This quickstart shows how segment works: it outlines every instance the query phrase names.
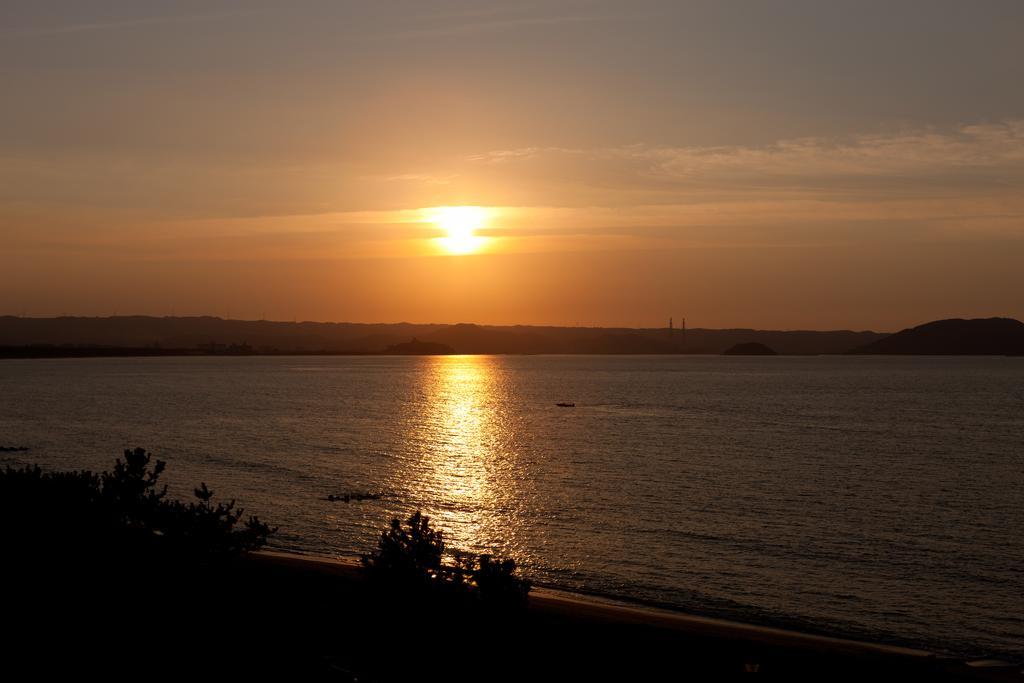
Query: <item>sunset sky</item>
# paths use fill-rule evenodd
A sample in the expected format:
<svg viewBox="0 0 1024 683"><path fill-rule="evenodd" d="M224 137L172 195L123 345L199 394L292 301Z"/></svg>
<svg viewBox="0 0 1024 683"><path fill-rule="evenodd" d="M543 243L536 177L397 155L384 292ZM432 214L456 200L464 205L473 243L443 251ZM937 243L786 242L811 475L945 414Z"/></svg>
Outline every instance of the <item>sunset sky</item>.
<svg viewBox="0 0 1024 683"><path fill-rule="evenodd" d="M991 0L567 2L180 2L7 0L0 10L0 315L206 314L244 318L388 322L661 326L670 315L701 327L898 329L942 317L1024 316L1024 2Z"/></svg>

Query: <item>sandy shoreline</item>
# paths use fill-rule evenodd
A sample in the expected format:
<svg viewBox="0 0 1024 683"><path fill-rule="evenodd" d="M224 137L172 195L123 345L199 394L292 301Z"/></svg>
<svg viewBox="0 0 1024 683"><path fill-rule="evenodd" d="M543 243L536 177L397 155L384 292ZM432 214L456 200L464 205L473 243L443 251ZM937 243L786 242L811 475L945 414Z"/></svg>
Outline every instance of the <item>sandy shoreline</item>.
<svg viewBox="0 0 1024 683"><path fill-rule="evenodd" d="M799 632L780 628L756 625L691 614L642 605L632 605L609 598L601 598L548 587L535 587L530 594L530 608L546 612L564 612L593 619L653 625L686 633L700 632L705 634L751 638L774 643L829 647L853 653L874 652L914 657L936 657L935 653L918 649ZM360 566L357 561L344 558L332 558L277 551L259 551L258 556L306 569L331 573L349 579L357 579Z"/></svg>
<svg viewBox="0 0 1024 683"><path fill-rule="evenodd" d="M865 680L1022 681L1021 665L974 665L921 650L799 632L610 601L548 588L534 589L525 610L486 610L439 594L424 600L388 585L366 581L356 561L263 550L214 566L160 561L154 564L83 564L80 570L60 560L26 564L8 585L7 623L19 625L0 664L0 672L45 672L78 678L91 671L109 680L113 672L133 681L139 672L159 671L189 680L197 670L228 681L251 677L369 683L392 681L452 681L469 677L497 681L663 680L667 677L709 680L752 671L789 680Z"/></svg>
<svg viewBox="0 0 1024 683"><path fill-rule="evenodd" d="M589 627L654 630L662 637L683 640L697 638L735 645L737 649L771 649L799 656L803 653L817 657L875 661L882 667L891 662L899 668L923 666L933 671L937 665L943 674L950 674L957 678L995 680L1018 680L1022 678L1020 665L993 666L991 662L964 662L919 649L812 634L672 611L654 607L630 605L550 588L535 588L530 594L529 613L541 619L564 621L568 623L586 623ZM254 556L257 562L291 568L298 571L332 575L349 581L358 580L359 564L353 560L322 557L275 551L263 551Z"/></svg>

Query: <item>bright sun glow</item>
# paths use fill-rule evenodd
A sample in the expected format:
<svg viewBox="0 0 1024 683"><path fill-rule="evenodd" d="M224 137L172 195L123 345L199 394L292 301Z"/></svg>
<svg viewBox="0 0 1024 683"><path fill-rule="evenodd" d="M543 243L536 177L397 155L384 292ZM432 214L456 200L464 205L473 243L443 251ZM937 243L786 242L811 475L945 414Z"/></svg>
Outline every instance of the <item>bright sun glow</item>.
<svg viewBox="0 0 1024 683"><path fill-rule="evenodd" d="M479 250L487 239L476 235L475 231L484 226L488 217L488 210L482 207L474 206L445 206L427 210L428 221L435 223L445 231L446 235L437 239L444 250L452 254L467 254Z"/></svg>

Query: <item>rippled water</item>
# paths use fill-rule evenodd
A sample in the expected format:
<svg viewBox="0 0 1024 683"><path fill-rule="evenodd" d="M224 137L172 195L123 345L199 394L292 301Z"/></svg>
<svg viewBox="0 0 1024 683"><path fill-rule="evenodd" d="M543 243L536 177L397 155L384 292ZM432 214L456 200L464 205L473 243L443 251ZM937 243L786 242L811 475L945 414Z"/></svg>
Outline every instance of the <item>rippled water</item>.
<svg viewBox="0 0 1024 683"><path fill-rule="evenodd" d="M168 476L180 496L201 480L281 527L276 546L324 555L352 555L371 549L388 518L422 508L444 529L450 546L512 555L539 582L660 603L708 614L940 649L963 655L1024 655L1024 358L732 357L461 357L79 359L0 362L0 445L28 445L28 453L0 453L0 463L38 462L47 466L105 468L126 447L142 445L169 462ZM379 501L327 502L327 494L384 492Z"/></svg>

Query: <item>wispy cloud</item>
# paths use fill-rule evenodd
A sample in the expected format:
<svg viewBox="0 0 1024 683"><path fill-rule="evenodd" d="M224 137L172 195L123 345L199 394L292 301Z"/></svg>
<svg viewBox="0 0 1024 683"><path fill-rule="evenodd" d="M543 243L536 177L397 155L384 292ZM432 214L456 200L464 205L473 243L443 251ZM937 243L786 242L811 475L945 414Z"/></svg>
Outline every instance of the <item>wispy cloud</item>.
<svg viewBox="0 0 1024 683"><path fill-rule="evenodd" d="M454 174L450 174L441 176L425 173L405 173L401 174L378 176L364 176L363 179L372 181L377 180L381 180L386 182L407 183L412 183L426 185L445 186L451 184L458 176Z"/></svg>
<svg viewBox="0 0 1024 683"><path fill-rule="evenodd" d="M968 195L982 191L1024 190L1024 119L974 125L946 131L925 129L889 134L860 135L841 139L799 138L761 147L682 147L638 145L598 148L530 147L492 151L467 157L466 161L498 173L551 176L551 180L632 191L642 189L652 193L681 194L719 193L810 192L883 199L896 195L919 196L937 191Z"/></svg>
<svg viewBox="0 0 1024 683"><path fill-rule="evenodd" d="M113 31L151 26L197 22L249 15L264 11L257 8L243 10L177 15L166 15L124 18L90 22L84 22L4 30L6 35L35 36L54 36L85 33Z"/></svg>
<svg viewBox="0 0 1024 683"><path fill-rule="evenodd" d="M441 13L432 13L418 18L423 24L388 31L380 36L390 38L436 38L478 33L508 31L522 28L578 24L600 21L607 19L604 15L584 11L551 15L549 6L541 5L531 7L519 5L507 5L498 7L476 8L457 12Z"/></svg>

